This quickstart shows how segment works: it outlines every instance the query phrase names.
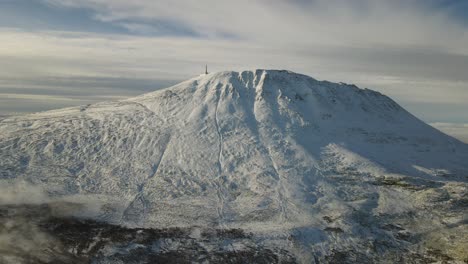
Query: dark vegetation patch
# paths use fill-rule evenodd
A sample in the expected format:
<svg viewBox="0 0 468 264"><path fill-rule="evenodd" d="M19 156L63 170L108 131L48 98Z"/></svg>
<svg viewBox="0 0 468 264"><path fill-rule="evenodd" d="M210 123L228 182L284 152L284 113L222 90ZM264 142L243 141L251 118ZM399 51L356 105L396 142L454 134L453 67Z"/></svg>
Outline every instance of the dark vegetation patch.
<svg viewBox="0 0 468 264"><path fill-rule="evenodd" d="M0 207L0 232L11 234L12 240L9 247L2 250L7 250L9 255L7 259L0 258L0 262L10 259L8 263L224 263L296 263L295 259L285 250L267 248L254 241L253 235L241 229L209 229L197 227L183 228L175 227L159 229L131 228L91 220L57 216L54 212L58 208L52 208L48 205L9 205ZM37 241L38 252L29 252L31 247L23 248L14 244L18 236L23 237L25 241L32 240L30 236L40 237L41 241Z"/></svg>
<svg viewBox="0 0 468 264"><path fill-rule="evenodd" d="M252 234L240 229L224 229L193 227L187 228L174 227L161 229L131 228L91 220L66 217L57 213L59 208L76 208L76 204L49 204L45 205L0 205L0 233L2 240L0 247L0 263L72 263L208 263L298 263L291 253L279 248L266 247ZM318 253L313 256L317 263L453 263L454 259L441 250L429 248L418 250L410 246L420 240L396 220L387 221L378 227L374 226L368 218L362 216L362 212L356 211L355 219L360 219L359 224L370 229L379 228L382 232L381 237L366 244L357 243L355 248L334 248L325 253ZM342 236L344 231L338 227L327 227L323 230L333 236ZM324 216L323 221L331 224L335 219L330 216Z"/></svg>
<svg viewBox="0 0 468 264"><path fill-rule="evenodd" d="M338 233L342 233L344 232L341 228L337 227L327 227L323 230L330 232Z"/></svg>
<svg viewBox="0 0 468 264"><path fill-rule="evenodd" d="M377 177L375 182L372 183L375 185L382 186L397 187L405 189L412 191L417 191L424 190L430 188L437 188L442 186L442 183L422 179L405 177L406 178L394 177Z"/></svg>

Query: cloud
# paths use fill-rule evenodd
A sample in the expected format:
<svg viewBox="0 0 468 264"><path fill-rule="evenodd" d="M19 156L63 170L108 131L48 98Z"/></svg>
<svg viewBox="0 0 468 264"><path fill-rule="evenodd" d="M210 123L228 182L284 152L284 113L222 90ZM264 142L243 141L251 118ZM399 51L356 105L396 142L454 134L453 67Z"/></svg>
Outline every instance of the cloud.
<svg viewBox="0 0 468 264"><path fill-rule="evenodd" d="M0 81L0 113L6 115L42 111L70 106L90 104L104 101L117 100L171 86L179 82L179 80L150 79L115 78L109 77L88 77L84 76L66 77L51 77L37 76L31 78L11 79L5 78Z"/></svg>
<svg viewBox="0 0 468 264"><path fill-rule="evenodd" d="M20 207L29 210L28 206L41 209L40 206L47 206L49 211L47 215L42 215L45 217L70 217L82 219L91 219L113 223L120 223L122 214L129 202L121 197L108 195L84 193L78 194L58 194L57 189L59 187L45 184L36 183L15 179L0 179L0 220L10 213L15 214L15 210L10 208ZM0 221L0 239L2 229L1 227L2 221ZM16 212L21 214L21 211Z"/></svg>
<svg viewBox="0 0 468 264"><path fill-rule="evenodd" d="M219 32L227 32L254 41L265 43L276 41L275 45L284 44L301 46L305 47L310 44L365 47L378 44L389 46L416 46L447 48L451 51L458 50L466 53L468 47L452 40L467 40L466 29L454 21L446 9L432 9L431 1L381 0L359 0L355 1L337 0L289 1L276 0L270 1L263 0L257 1L240 0L236 1L226 1L210 0L202 1L184 0L175 2L168 0L155 1L141 0L132 1L118 0L50 0L48 1L70 7L85 7L95 10L97 19L108 22L133 19L150 21L155 19L172 20L191 27L202 35L211 36Z"/></svg>
<svg viewBox="0 0 468 264"><path fill-rule="evenodd" d="M7 84L0 83L0 92L12 93L12 87L20 87L25 79L42 81L53 79L62 80L71 79L70 83L61 82L62 87L77 87L77 79L89 80L93 78L133 80L124 83L128 86L115 92L115 96L132 96L132 85L138 86L141 80L154 80L155 86L163 80L183 80L198 74L207 62L211 71L224 70L240 70L256 68L273 68L288 69L331 81L342 81L382 91L429 121L443 120L440 113L422 112L420 105L437 104L441 105L462 104L468 99L468 33L467 26L454 16L452 6L440 6L436 0L424 1L417 0L403 1L366 0L348 1L341 0L247 1L183 0L179 1L69 0L43 0L48 6L66 10L88 10L91 15L86 17L102 24L125 28L120 32L109 31L105 34L89 31L51 30L31 31L19 29L0 29L0 59L9 63L0 74L0 80L6 80ZM466 116L443 111L444 118L466 122ZM468 106L460 107L468 111Z"/></svg>
<svg viewBox="0 0 468 264"><path fill-rule="evenodd" d="M443 132L448 134L468 144L468 124L460 123L453 123L438 122L434 123L431 123L432 126L442 131Z"/></svg>
<svg viewBox="0 0 468 264"><path fill-rule="evenodd" d="M46 203L50 201L47 195L41 188L28 183L23 181L18 181L13 183L5 181L0 181L0 205L19 204L37 204Z"/></svg>
<svg viewBox="0 0 468 264"><path fill-rule="evenodd" d="M125 207L119 197L112 197L88 194L63 196L49 196L47 191L53 191L54 186L42 185L43 189L39 185L20 180L2 179L0 183L0 253L0 263L76 263L77 259L72 259L68 253L64 252L61 240L50 232L45 227L62 219L66 222L69 218L92 219L100 221L112 221L112 219L120 219L121 213ZM112 215L115 209L118 215Z"/></svg>
<svg viewBox="0 0 468 264"><path fill-rule="evenodd" d="M442 128L453 128L468 129L468 124L452 123L437 122L435 123L431 123L431 125Z"/></svg>

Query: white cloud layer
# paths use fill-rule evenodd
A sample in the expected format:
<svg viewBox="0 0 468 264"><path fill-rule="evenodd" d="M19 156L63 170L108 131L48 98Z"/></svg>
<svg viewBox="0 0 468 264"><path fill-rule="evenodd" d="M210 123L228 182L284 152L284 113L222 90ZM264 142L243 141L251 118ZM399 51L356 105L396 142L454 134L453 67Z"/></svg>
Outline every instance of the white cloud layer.
<svg viewBox="0 0 468 264"><path fill-rule="evenodd" d="M468 54L468 48L465 44L468 39L465 28L455 23L446 11L431 9L429 3L435 1L395 0L359 0L355 1L341 0L322 0L304 1L266 0L252 1L246 0L230 1L208 0L201 1L191 0L182 0L178 1L164 0L153 1L147 0L48 0L53 3L67 6L92 8L98 12L97 18L106 21L116 21L128 19L137 19L148 20L161 19L180 22L207 36L214 36L221 32L230 33L254 41L269 44L290 46L326 45L341 46L371 47L375 45L396 46L417 46L429 48L436 48L453 52Z"/></svg>
<svg viewBox="0 0 468 264"><path fill-rule="evenodd" d="M440 123L431 123L432 126L447 134L452 136L468 144L468 124L456 123L442 123L438 122Z"/></svg>
<svg viewBox="0 0 468 264"><path fill-rule="evenodd" d="M359 0L355 1L335 0L292 0L227 1L211 0L200 1L190 0L172 1L166 0L47 0L48 4L70 8L88 8L95 11L95 19L124 26L128 30L143 34L161 30L150 22L157 20L179 25L195 32L198 36L141 36L49 31L29 32L16 29L0 29L0 60L9 65L0 72L0 94L4 87L21 86L21 81L26 75L28 79L61 78L109 78L183 80L201 72L206 62L212 70L238 70L256 68L275 68L288 69L310 75L319 79L348 82L379 90L392 97L427 121L440 121L440 112L437 117L427 112L419 112L417 104L459 105L458 109L468 109L468 74L468 29L449 14L448 9L435 9L431 6L437 0ZM453 112L446 111L445 116L468 123L468 116L450 116Z"/></svg>

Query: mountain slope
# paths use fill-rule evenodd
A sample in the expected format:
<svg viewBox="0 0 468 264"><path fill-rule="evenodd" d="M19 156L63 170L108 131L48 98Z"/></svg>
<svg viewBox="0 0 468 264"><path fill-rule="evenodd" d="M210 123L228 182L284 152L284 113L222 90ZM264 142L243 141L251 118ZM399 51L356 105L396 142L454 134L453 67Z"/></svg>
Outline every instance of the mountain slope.
<svg viewBox="0 0 468 264"><path fill-rule="evenodd" d="M403 229L409 237L439 233L446 235L467 232L460 206L466 205L466 184L468 173L468 146L438 131L414 117L387 97L377 92L348 85L319 81L306 76L285 71L256 70L241 72L225 72L203 75L169 88L126 100L64 109L0 120L0 178L12 182L23 180L41 187L52 197L97 197L103 207L95 218L117 224L158 228L199 226L203 227L240 228L258 233L258 239L264 243L283 244L305 261L312 258L311 254L325 255L336 248L364 252L370 247L384 250L400 250L409 241L397 238ZM438 246L452 249L462 243L455 239L455 246ZM429 206L438 212L427 214ZM411 244L419 245L423 239L419 239ZM397 222L401 229L390 227ZM387 245L378 244L382 239ZM454 224L447 229L446 223Z"/></svg>

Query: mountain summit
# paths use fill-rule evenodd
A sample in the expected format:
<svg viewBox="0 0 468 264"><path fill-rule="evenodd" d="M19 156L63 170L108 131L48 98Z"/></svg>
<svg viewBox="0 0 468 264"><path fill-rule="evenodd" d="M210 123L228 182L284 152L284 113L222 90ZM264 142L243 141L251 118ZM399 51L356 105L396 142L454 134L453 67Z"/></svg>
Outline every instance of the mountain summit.
<svg viewBox="0 0 468 264"><path fill-rule="evenodd" d="M43 188L50 197L98 197L102 206L93 218L111 223L134 227L162 228L175 227L196 227L239 228L253 233L257 242L278 246L294 254L299 261L326 260L332 253L341 252L371 261L380 256L393 260L430 257L431 248L453 259L468 257L462 249L468 230L462 222L468 175L468 146L420 121L388 97L377 92L342 83L319 81L307 76L287 71L256 70L240 72L219 72L200 76L171 87L130 99L51 111L9 118L0 121L0 179L11 182L22 180ZM450 236L456 239L442 240Z"/></svg>

